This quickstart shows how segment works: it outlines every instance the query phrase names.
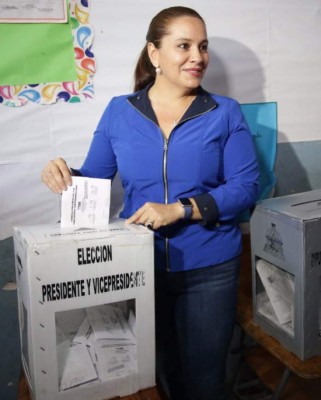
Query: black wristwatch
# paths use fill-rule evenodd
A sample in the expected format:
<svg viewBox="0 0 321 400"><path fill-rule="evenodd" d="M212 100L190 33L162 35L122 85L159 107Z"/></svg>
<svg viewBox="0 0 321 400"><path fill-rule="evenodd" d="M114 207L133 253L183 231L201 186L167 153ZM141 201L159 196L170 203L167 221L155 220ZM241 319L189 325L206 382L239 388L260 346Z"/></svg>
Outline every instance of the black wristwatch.
<svg viewBox="0 0 321 400"><path fill-rule="evenodd" d="M185 220L189 220L191 218L192 212L192 208L193 206L189 198L179 198L178 201L180 204L184 209L184 215L183 219Z"/></svg>

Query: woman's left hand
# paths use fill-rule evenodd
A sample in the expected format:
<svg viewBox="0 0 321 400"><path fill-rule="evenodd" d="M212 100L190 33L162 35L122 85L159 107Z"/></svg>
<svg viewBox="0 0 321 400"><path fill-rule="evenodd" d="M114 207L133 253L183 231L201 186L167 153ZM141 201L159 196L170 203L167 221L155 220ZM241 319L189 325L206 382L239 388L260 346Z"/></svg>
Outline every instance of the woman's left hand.
<svg viewBox="0 0 321 400"><path fill-rule="evenodd" d="M131 223L144 225L151 229L157 229L161 227L173 224L182 219L184 215L184 211L182 207L178 202L169 204L163 204L159 203L147 202L132 215L131 217L127 219L126 223L131 224Z"/></svg>

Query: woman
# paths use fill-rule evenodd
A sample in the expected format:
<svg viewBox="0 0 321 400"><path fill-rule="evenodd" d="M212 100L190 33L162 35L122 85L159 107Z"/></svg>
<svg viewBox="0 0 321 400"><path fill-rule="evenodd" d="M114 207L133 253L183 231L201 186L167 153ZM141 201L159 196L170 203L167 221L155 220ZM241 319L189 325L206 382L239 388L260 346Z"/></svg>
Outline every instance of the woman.
<svg viewBox="0 0 321 400"><path fill-rule="evenodd" d="M237 102L228 98L207 93L200 85L208 64L208 43L205 24L198 12L185 7L171 7L160 12L152 19L147 35L147 41L136 66L135 77L135 93L129 96L122 96L112 99L105 111L97 128L87 157L81 169L72 173L86 176L112 179L118 170L124 189L124 207L120 216L127 219L127 223L143 224L155 231L155 266L157 370L159 378L173 400L217 400L225 398L224 383L225 364L236 314L237 283L241 248L241 236L237 221L238 214L255 203L258 189L258 169L252 138ZM62 158L48 163L42 174L43 181L55 192L62 192L71 182L70 170Z"/></svg>

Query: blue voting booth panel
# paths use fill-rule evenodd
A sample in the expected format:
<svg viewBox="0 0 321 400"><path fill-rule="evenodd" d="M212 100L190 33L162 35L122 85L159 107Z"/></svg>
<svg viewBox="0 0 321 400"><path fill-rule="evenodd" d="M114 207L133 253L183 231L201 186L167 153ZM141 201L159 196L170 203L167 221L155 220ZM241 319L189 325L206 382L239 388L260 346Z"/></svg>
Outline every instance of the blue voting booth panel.
<svg viewBox="0 0 321 400"><path fill-rule="evenodd" d="M260 173L259 188L259 195L258 200L262 200L271 197L273 194L276 182L276 179L274 171L277 151L277 102L266 102L264 103L259 103L241 104L241 108L254 139L258 160ZM250 211L246 211L241 215L240 222L247 222L250 218Z"/></svg>

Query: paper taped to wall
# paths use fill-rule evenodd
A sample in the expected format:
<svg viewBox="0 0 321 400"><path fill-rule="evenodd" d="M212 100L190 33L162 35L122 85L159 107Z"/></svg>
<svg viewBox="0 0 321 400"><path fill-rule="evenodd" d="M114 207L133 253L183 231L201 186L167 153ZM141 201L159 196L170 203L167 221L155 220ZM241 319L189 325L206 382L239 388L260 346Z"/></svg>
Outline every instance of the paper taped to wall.
<svg viewBox="0 0 321 400"><path fill-rule="evenodd" d="M0 22L11 23L42 23L46 22L55 23L63 23L67 22L67 0L30 0L26 1L18 0L0 0L0 7L1 11L0 16Z"/></svg>

